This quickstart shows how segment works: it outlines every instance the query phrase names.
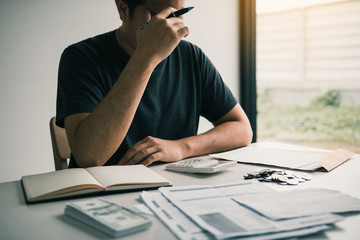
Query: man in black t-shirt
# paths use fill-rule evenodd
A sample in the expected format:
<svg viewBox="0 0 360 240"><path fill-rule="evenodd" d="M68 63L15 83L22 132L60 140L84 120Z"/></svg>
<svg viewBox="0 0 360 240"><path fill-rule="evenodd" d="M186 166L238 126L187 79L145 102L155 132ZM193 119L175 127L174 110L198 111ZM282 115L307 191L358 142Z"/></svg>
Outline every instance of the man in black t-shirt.
<svg viewBox="0 0 360 240"><path fill-rule="evenodd" d="M210 61L197 46L180 39L187 36L189 31L180 17L166 18L170 13L184 7L184 0L115 0L123 24L119 29L82 41L67 48L62 55L59 68L57 107L57 125L65 127L72 152L70 167L83 167L118 164L134 164L141 163L147 166L156 161L172 162L188 157L227 150L249 144L252 137L251 127L245 114ZM203 116L214 124L214 128L203 134L197 135L199 116ZM147 22L146 28L140 28Z"/></svg>

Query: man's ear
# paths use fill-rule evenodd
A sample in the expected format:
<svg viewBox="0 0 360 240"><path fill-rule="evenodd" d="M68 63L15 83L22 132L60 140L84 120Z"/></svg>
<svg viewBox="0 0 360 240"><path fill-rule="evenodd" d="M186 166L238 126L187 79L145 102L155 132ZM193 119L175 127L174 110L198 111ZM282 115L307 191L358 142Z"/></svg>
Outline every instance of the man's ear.
<svg viewBox="0 0 360 240"><path fill-rule="evenodd" d="M129 16L129 9L127 4L121 0L115 0L116 5L120 16L120 19L124 22L128 20Z"/></svg>

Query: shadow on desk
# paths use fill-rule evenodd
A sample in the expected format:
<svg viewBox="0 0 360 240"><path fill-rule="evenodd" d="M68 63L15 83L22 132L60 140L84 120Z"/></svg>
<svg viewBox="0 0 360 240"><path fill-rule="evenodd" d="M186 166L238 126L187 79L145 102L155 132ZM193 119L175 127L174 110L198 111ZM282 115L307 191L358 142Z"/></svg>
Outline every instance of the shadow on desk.
<svg viewBox="0 0 360 240"><path fill-rule="evenodd" d="M76 229L83 232L88 235L89 235L89 238L106 239L114 239L110 236L108 235L83 223L72 218L68 216L64 215L61 215L57 216L57 219L66 224L70 228Z"/></svg>
<svg viewBox="0 0 360 240"><path fill-rule="evenodd" d="M168 171L170 172L176 176L179 175L192 177L191 178L203 179L207 179L212 178L216 176L219 176L227 174L230 171L231 167L230 169L226 169L218 172L212 173L190 173L184 172ZM169 170L164 170L167 171Z"/></svg>
<svg viewBox="0 0 360 240"><path fill-rule="evenodd" d="M22 205L26 205L25 197L21 182L22 181L17 181L15 182L16 186L16 189L18 197L19 204Z"/></svg>
<svg viewBox="0 0 360 240"><path fill-rule="evenodd" d="M297 237L293 239L295 239L302 240L300 239L313 240L311 239L316 240L327 240L329 239L326 234L327 231L333 231L337 229L337 228L338 227L334 226L324 232L313 233L313 234L303 236L301 237Z"/></svg>

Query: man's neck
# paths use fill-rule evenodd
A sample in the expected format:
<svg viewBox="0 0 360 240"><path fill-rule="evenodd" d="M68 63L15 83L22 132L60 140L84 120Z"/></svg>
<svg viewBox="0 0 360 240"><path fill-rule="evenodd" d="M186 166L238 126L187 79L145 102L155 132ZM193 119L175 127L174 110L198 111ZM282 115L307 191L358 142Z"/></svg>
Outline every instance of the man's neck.
<svg viewBox="0 0 360 240"><path fill-rule="evenodd" d="M125 27L123 26L122 26L116 31L117 39L119 44L126 52L130 57L136 49L136 44L129 38L129 34L126 31Z"/></svg>

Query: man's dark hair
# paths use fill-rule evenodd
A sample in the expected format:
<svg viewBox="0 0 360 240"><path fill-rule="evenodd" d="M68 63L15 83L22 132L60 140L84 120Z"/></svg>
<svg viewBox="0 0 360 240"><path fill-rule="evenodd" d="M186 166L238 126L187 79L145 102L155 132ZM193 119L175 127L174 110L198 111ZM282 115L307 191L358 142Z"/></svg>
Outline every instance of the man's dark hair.
<svg viewBox="0 0 360 240"><path fill-rule="evenodd" d="M140 5L144 4L146 0L123 0L123 2L125 2L128 6L129 10L129 14L130 18L132 18L134 14L135 8Z"/></svg>

